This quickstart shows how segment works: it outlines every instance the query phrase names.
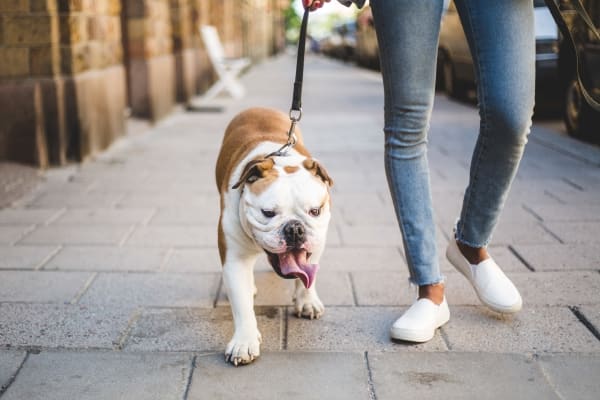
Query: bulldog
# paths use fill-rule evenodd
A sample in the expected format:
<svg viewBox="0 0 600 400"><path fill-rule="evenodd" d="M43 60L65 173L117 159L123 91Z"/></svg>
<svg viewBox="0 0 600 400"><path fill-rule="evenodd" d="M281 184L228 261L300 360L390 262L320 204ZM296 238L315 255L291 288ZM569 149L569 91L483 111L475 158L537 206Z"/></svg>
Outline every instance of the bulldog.
<svg viewBox="0 0 600 400"><path fill-rule="evenodd" d="M296 129L297 144L284 155L272 155L287 142L290 122L286 115L276 110L261 108L252 108L238 114L230 123L226 129L216 166L216 181L220 194L220 216L218 226L218 247L222 265L223 279L232 311L234 323L234 334L225 351L225 360L237 366L250 363L260 355L261 334L258 329L253 304L256 292L253 270L257 258L264 252L275 273L284 279L295 279L294 308L298 317L319 318L325 309L314 288L321 255L324 249L330 217L330 187L334 183L321 164L310 156L303 144L300 130Z"/></svg>

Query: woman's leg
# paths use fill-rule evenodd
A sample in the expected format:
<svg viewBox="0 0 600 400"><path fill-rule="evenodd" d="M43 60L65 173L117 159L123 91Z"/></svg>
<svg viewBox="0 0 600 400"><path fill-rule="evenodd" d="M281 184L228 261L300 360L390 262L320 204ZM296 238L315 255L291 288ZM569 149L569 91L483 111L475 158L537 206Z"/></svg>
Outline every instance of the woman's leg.
<svg viewBox="0 0 600 400"><path fill-rule="evenodd" d="M427 134L434 95L435 75L440 19L444 1L386 0L372 0L371 4L378 38L385 95L385 165L388 182L404 242L404 247L412 282L420 287L422 297L436 297L428 289L438 293L436 303L441 303L444 287L440 284L436 290L431 287L442 282L437 255L427 155Z"/></svg>
<svg viewBox="0 0 600 400"><path fill-rule="evenodd" d="M461 250L485 249L491 238L522 156L531 124L535 90L535 39L532 0L504 0L500 1L478 0L455 0L473 57L478 89L479 110L481 119L480 130L471 163L469 184L465 193L461 215L456 227L456 239L462 245Z"/></svg>

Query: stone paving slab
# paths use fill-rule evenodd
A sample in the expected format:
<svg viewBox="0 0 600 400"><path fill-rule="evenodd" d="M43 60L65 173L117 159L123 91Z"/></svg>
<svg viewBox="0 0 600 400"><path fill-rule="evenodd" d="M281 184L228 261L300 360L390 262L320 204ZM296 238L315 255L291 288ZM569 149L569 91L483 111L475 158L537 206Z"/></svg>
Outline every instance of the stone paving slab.
<svg viewBox="0 0 600 400"><path fill-rule="evenodd" d="M131 226L89 225L62 225L60 226L46 226L38 227L28 234L18 242L19 244L42 245L52 244L79 245L91 244L106 245L110 244L117 245L123 241L131 231Z"/></svg>
<svg viewBox="0 0 600 400"><path fill-rule="evenodd" d="M328 399L335 400L362 399L366 400L371 399L368 388L368 373L363 353L304 353L288 352L268 353L263 354L259 360L241 370L226 364L220 354L201 356L196 359L196 364L188 397L189 400L212 399L226 399L242 397L249 400L289 399L316 400Z"/></svg>
<svg viewBox="0 0 600 400"><path fill-rule="evenodd" d="M567 222L581 221L600 220L600 204L580 204L575 207L571 204L550 205L546 204L532 204L529 208L544 221L569 221Z"/></svg>
<svg viewBox="0 0 600 400"><path fill-rule="evenodd" d="M41 267L47 259L58 251L59 247L55 246L6 246L0 245L0 269L19 269L32 270Z"/></svg>
<svg viewBox="0 0 600 400"><path fill-rule="evenodd" d="M166 257L168 250L159 248L134 248L103 246L67 246L61 248L59 252L42 268L46 270L85 271L111 271L118 272L141 271L158 271L161 267Z"/></svg>
<svg viewBox="0 0 600 400"><path fill-rule="evenodd" d="M17 378L3 396L3 400L54 400L75 399L82 400L103 399L158 400L183 398L191 368L192 356L185 354L132 354L109 352L43 352L39 354L30 354Z"/></svg>
<svg viewBox="0 0 600 400"><path fill-rule="evenodd" d="M0 271L0 302L37 302L41 303L54 302L63 303L73 301L93 275L91 273L79 272L68 273L64 272L38 271Z"/></svg>
<svg viewBox="0 0 600 400"><path fill-rule="evenodd" d="M544 228L540 223L532 222L528 223L512 222L508 221L506 222L501 220L493 234L492 241L495 245L505 245L528 244L560 243L558 239ZM552 232L556 233L553 229Z"/></svg>
<svg viewBox="0 0 600 400"><path fill-rule="evenodd" d="M384 351L403 352L444 351L448 349L439 331L432 340L424 344L408 344L392 342L389 336L389 330L394 321L401 316L406 307L401 308L393 307L327 307L323 316L318 320L309 320L298 318L290 314L288 319L287 336L287 349L295 351Z"/></svg>
<svg viewBox="0 0 600 400"><path fill-rule="evenodd" d="M96 278L80 300L80 304L99 304L116 307L131 307L144 306L167 307L212 307L217 294L219 275L215 274L192 274L160 273L156 274L148 273L99 273Z"/></svg>
<svg viewBox="0 0 600 400"><path fill-rule="evenodd" d="M37 209L15 208L8 208L4 209L0 209L0 225L27 225L44 224L62 211L59 209Z"/></svg>
<svg viewBox="0 0 600 400"><path fill-rule="evenodd" d="M447 336L450 348L454 351L504 353L535 353L574 352L600 352L600 343L575 316L567 307L526 307L514 316L504 316L488 311L482 307L464 307L452 307L450 322L442 328Z"/></svg>
<svg viewBox="0 0 600 400"><path fill-rule="evenodd" d="M75 193L67 195L61 191L56 193L45 193L34 199L28 204L28 207L33 208L61 208L65 207L70 208L93 208L97 207L102 208L109 208L114 206L123 195L116 193Z"/></svg>
<svg viewBox="0 0 600 400"><path fill-rule="evenodd" d="M377 400L398 399L400 394L402 398L413 399L491 399L561 399L554 392L538 365L530 358L516 354L452 353L407 353L400 357L396 354L369 354L369 364L372 369L372 374Z"/></svg>
<svg viewBox="0 0 600 400"><path fill-rule="evenodd" d="M175 196L172 194L162 194L156 195L140 194L134 193L136 194L127 194L115 204L120 207L129 208L141 208L150 207L154 208L159 207L198 207L203 206L218 210L219 201L217 196L210 196L198 194L194 195L179 196Z"/></svg>
<svg viewBox="0 0 600 400"><path fill-rule="evenodd" d="M579 312L581 312L597 332L600 332L600 305L597 304L593 305L585 305L577 308Z"/></svg>
<svg viewBox="0 0 600 400"><path fill-rule="evenodd" d="M369 247L361 247L354 246L342 248L327 247L324 252L320 261L321 270L336 271L362 271L366 270L381 271L395 271L406 270L406 263L401 249L397 246L391 246L383 248Z"/></svg>
<svg viewBox="0 0 600 400"><path fill-rule="evenodd" d="M168 272L173 272L206 273L204 272L218 273L222 272L221 262L217 248L207 248L203 249L173 249L165 264L164 270Z"/></svg>
<svg viewBox="0 0 600 400"><path fill-rule="evenodd" d="M539 272L554 271L585 270L600 270L600 254L595 247L587 244L549 244L531 245L517 244L513 246L515 250L526 262L530 266Z"/></svg>
<svg viewBox="0 0 600 400"><path fill-rule="evenodd" d="M549 222L544 224L557 236L560 237L564 243L579 243L591 245L593 244L597 245L600 244L600 221L596 222L570 222L563 221L559 222Z"/></svg>
<svg viewBox="0 0 600 400"><path fill-rule="evenodd" d="M106 209L96 208L94 209L77 209L67 210L51 223L54 225L80 225L91 224L95 225L99 224L106 225L128 225L141 224L149 220L156 210L152 209L135 209L131 208L125 209Z"/></svg>
<svg viewBox="0 0 600 400"><path fill-rule="evenodd" d="M30 226L0 226L0 244L9 245L16 243L19 240L28 232L34 227Z"/></svg>
<svg viewBox="0 0 600 400"><path fill-rule="evenodd" d="M511 273L507 274L519 290L523 299L524 307L531 307L548 305L555 306L574 306L582 304L600 304L600 296L582 296L581 293L600 293L600 274L594 271L572 271L574 272L520 273ZM447 299L450 305L477 305L481 304L469 282L460 273L454 272L446 274Z"/></svg>
<svg viewBox="0 0 600 400"><path fill-rule="evenodd" d="M26 353L21 351L6 351L0 350L0 393L2 393L8 386L17 372L26 357Z"/></svg>
<svg viewBox="0 0 600 400"><path fill-rule="evenodd" d="M547 379L558 394L561 399L571 399L592 400L597 399L600 389L600 382L598 378L600 370L600 357L596 354L566 354L546 356L542 356L538 361Z"/></svg>
<svg viewBox="0 0 600 400"><path fill-rule="evenodd" d="M159 247L213 247L217 245L216 231L216 227L212 226L147 226L136 228L124 245L128 246Z"/></svg>
<svg viewBox="0 0 600 400"><path fill-rule="evenodd" d="M233 334L233 319L229 307L218 307L213 309L195 308L172 308L150 309L143 310L139 317L135 320L123 347L127 351L185 351L206 352L213 351L224 352L226 346ZM255 307L257 317L258 327L263 339L261 350L282 350L284 330L284 313L280 308L272 307Z"/></svg>
<svg viewBox="0 0 600 400"><path fill-rule="evenodd" d="M402 243L402 239L399 228L394 225L364 225L356 226L338 225L338 227L343 245L347 247L355 247L353 246L364 247L368 246L377 247L391 247L400 245Z"/></svg>
<svg viewBox="0 0 600 400"><path fill-rule="evenodd" d="M399 266L396 271L356 271L351 274L357 300L357 305L362 306L390 306L411 305L416 297L416 289L410 287L408 282L409 276L407 271Z"/></svg>
<svg viewBox="0 0 600 400"><path fill-rule="evenodd" d="M293 305L293 299L295 284L294 280L281 279L273 270L266 272L255 272L255 283L257 290L254 300L254 304L258 306L289 306ZM350 306L355 305L351 280L347 273L329 272L322 271L317 274L317 280L315 284L320 298L324 305L342 306L346 305ZM221 290L217 305L229 305L226 294L226 290Z"/></svg>
<svg viewBox="0 0 600 400"><path fill-rule="evenodd" d="M59 304L0 303L0 347L30 347L55 348L91 348L96 349L100 348L111 349L118 345L122 334L126 330L131 314L131 310L112 307Z"/></svg>
<svg viewBox="0 0 600 400"><path fill-rule="evenodd" d="M218 203L210 207L199 207L199 206L180 208L163 208L159 209L149 222L149 225L207 225L213 227L216 227L218 223L219 213Z"/></svg>

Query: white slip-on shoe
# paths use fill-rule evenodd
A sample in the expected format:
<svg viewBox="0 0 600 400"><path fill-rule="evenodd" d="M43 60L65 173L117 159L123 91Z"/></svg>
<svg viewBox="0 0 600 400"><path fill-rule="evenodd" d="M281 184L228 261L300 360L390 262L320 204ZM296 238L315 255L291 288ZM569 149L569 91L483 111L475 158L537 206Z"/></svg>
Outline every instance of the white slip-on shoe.
<svg viewBox="0 0 600 400"><path fill-rule="evenodd" d="M451 240L446 251L446 256L450 263L469 280L482 303L494 311L509 314L518 312L522 307L522 299L517 289L491 257L476 265L470 264L461 252L455 240Z"/></svg>
<svg viewBox="0 0 600 400"><path fill-rule="evenodd" d="M445 297L441 304L437 305L430 300L425 298L419 299L398 319L395 321L390 330L390 335L392 339L420 343L429 341L433 338L436 329L448 322L450 315L448 306Z"/></svg>

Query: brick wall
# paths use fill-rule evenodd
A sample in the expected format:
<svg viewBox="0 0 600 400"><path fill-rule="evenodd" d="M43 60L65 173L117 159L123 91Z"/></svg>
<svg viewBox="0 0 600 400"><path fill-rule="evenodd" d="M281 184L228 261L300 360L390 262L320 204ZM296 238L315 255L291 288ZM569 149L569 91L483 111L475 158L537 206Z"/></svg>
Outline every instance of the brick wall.
<svg viewBox="0 0 600 400"><path fill-rule="evenodd" d="M123 113L124 105L124 76L121 64L120 0L1 0L0 5L0 121L0 158L43 166L64 163L71 159L80 160L86 155L102 149L124 131Z"/></svg>
<svg viewBox="0 0 600 400"><path fill-rule="evenodd" d="M129 107L133 115L155 121L167 115L176 103L185 103L208 88L215 78L197 29L201 23L217 26L227 54L231 57L248 56L257 61L283 48L283 24L282 11L289 3L283 0L0 0L0 160L9 160L41 166L64 164L70 160L80 160L105 148L119 136L125 133L125 113Z"/></svg>

